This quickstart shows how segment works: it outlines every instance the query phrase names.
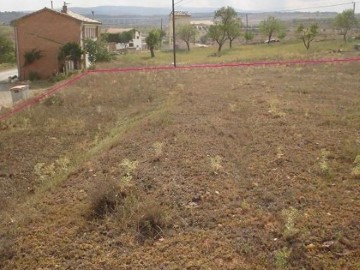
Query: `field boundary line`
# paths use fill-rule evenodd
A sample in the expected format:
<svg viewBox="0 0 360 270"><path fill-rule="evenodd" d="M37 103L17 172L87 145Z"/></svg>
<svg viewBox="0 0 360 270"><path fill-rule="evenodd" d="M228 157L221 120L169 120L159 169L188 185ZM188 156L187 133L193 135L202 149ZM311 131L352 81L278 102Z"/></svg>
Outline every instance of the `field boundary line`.
<svg viewBox="0 0 360 270"><path fill-rule="evenodd" d="M16 114L39 103L46 98L70 86L90 74L113 73L142 72L153 72L167 70L183 70L200 69L213 68L246 67L255 67L278 66L307 65L322 64L341 63L360 62L360 57L354 57L356 58L333 59L305 60L270 61L246 62L237 62L217 64L198 64L173 67L175 66L160 66L140 67L136 67L114 68L110 69L88 70L69 79L62 83L55 85L39 95L24 101L16 105L8 111L3 114L0 114L0 121L5 120Z"/></svg>

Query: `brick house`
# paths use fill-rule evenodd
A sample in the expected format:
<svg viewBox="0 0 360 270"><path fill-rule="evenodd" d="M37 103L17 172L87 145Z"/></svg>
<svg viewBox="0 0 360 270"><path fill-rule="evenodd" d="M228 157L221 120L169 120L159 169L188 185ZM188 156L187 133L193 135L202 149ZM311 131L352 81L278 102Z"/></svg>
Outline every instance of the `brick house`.
<svg viewBox="0 0 360 270"><path fill-rule="evenodd" d="M64 68L58 59L60 48L68 42L74 42L78 44L82 47L84 39L97 39L100 34L100 28L101 22L88 18L72 12L64 5L60 13L52 9L46 8L40 10L22 17L12 22L14 27L18 70L20 79L24 80L29 78L29 74L34 73L39 77L43 79L48 78L52 76ZM34 50L41 52L41 57L30 64L25 64L25 54ZM84 54L81 64L83 68L90 66Z"/></svg>

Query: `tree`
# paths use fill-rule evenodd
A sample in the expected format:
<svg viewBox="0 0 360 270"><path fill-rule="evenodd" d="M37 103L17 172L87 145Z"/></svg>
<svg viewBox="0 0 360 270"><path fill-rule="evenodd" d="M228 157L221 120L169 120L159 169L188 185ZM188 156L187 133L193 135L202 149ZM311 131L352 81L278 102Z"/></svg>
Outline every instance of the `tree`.
<svg viewBox="0 0 360 270"><path fill-rule="evenodd" d="M179 25L177 31L176 36L180 39L185 42L187 46L187 50L190 51L190 42L194 42L197 32L196 28L193 25L189 24L182 24L184 25Z"/></svg>
<svg viewBox="0 0 360 270"><path fill-rule="evenodd" d="M247 42L253 40L254 36L253 32L249 31L247 31L244 33L244 37L246 41Z"/></svg>
<svg viewBox="0 0 360 270"><path fill-rule="evenodd" d="M229 40L229 44L230 50L232 47L232 43L236 38L240 37L241 33L241 31L242 23L240 19L236 20L234 20L227 28L227 35Z"/></svg>
<svg viewBox="0 0 360 270"><path fill-rule="evenodd" d="M227 33L224 26L220 23L214 23L216 24L212 25L209 27L208 36L215 41L218 45L218 54L220 54L222 47L227 40L228 38Z"/></svg>
<svg viewBox="0 0 360 270"><path fill-rule="evenodd" d="M83 53L82 49L81 49L80 45L74 42L70 42L61 47L59 52L58 59L61 61L65 61L67 58L73 61L75 69L78 69L80 61L81 61L81 57Z"/></svg>
<svg viewBox="0 0 360 270"><path fill-rule="evenodd" d="M15 62L15 50L13 42L12 42L6 37L5 33L0 32L0 64L2 63L6 63Z"/></svg>
<svg viewBox="0 0 360 270"><path fill-rule="evenodd" d="M272 37L274 33L280 34L284 29L282 22L274 17L270 16L265 20L261 22L260 23L260 31L268 38L267 43L270 44Z"/></svg>
<svg viewBox="0 0 360 270"><path fill-rule="evenodd" d="M348 33L351 29L352 28L358 24L358 22L356 18L353 10L349 9L350 10L345 10L341 13L336 16L335 21L335 26L341 29L341 35L343 35L343 38L346 43L347 39L347 35Z"/></svg>
<svg viewBox="0 0 360 270"><path fill-rule="evenodd" d="M154 52L155 48L159 45L164 35L163 31L162 31L158 29L153 29L155 30L151 30L145 40L147 45L149 48L151 55L152 58L155 57L155 53Z"/></svg>
<svg viewBox="0 0 360 270"><path fill-rule="evenodd" d="M134 39L135 34L136 30L134 29L120 33L119 38L119 43L122 43L127 44L133 39Z"/></svg>
<svg viewBox="0 0 360 270"><path fill-rule="evenodd" d="M225 32L226 34L226 39L223 41L229 40L229 45L231 49L233 41L241 35L241 28L242 24L240 19L238 17L237 13L234 8L227 6L228 7L223 7L216 11L215 10L214 20L220 25L223 27L216 30L220 30ZM222 45L218 43L220 48Z"/></svg>
<svg viewBox="0 0 360 270"><path fill-rule="evenodd" d="M105 44L104 41L100 40L95 41L91 39L86 39L84 43L84 47L85 51L88 55L88 59L93 65L94 63L104 61L102 62L110 61L112 57Z"/></svg>
<svg viewBox="0 0 360 270"><path fill-rule="evenodd" d="M302 24L299 25L296 31L303 43L306 49L309 50L311 42L313 41L318 34L318 24L314 23L307 27L306 27Z"/></svg>
<svg viewBox="0 0 360 270"><path fill-rule="evenodd" d="M105 33L102 38L104 40L107 42L112 43L119 43L124 44L126 50L126 48L130 41L134 39L135 34L136 30L135 29L131 29L133 30L126 31L119 33Z"/></svg>

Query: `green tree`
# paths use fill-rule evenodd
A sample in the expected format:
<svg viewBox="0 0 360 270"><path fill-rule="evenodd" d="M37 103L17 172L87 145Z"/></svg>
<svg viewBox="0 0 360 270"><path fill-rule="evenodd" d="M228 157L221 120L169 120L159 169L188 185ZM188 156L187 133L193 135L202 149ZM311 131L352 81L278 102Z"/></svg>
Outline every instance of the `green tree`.
<svg viewBox="0 0 360 270"><path fill-rule="evenodd" d="M13 42L12 42L7 38L6 34L1 31L0 32L0 64L3 63L11 63L15 62L15 50Z"/></svg>
<svg viewBox="0 0 360 270"><path fill-rule="evenodd" d="M217 51L219 55L224 44L228 39L227 33L224 26L220 23L217 22L213 25L212 25L209 27L208 36L218 44L218 49Z"/></svg>
<svg viewBox="0 0 360 270"><path fill-rule="evenodd" d="M118 43L128 44L130 41L134 39L135 34L136 30L135 29L131 29L133 30L126 31L119 34L119 41Z"/></svg>
<svg viewBox="0 0 360 270"><path fill-rule="evenodd" d="M190 42L195 42L195 40L197 32L196 28L193 25L189 24L185 24L178 26L178 27L176 35L178 38L185 42L187 46L187 50L190 51Z"/></svg>
<svg viewBox="0 0 360 270"><path fill-rule="evenodd" d="M315 38L318 34L318 28L319 28L317 23L314 23L309 26L310 27L306 27L302 24L300 24L297 29L296 32L302 41L306 49L309 50L311 43Z"/></svg>
<svg viewBox="0 0 360 270"><path fill-rule="evenodd" d="M80 65L81 59L83 52L79 44L78 44L74 42L69 42L61 47L58 55L58 59L61 61L66 61L64 60L69 59L73 61L75 69L78 69Z"/></svg>
<svg viewBox="0 0 360 270"><path fill-rule="evenodd" d="M133 30L126 31L119 33L106 33L103 35L103 39L108 42L121 43L127 44L128 43L133 39L136 31L135 29L131 29Z"/></svg>
<svg viewBox="0 0 360 270"><path fill-rule="evenodd" d="M87 39L84 43L84 49L88 56L89 61L93 64L97 62L105 62L110 61L112 57L110 52L108 50L105 42L101 40L99 40L95 41L91 39Z"/></svg>
<svg viewBox="0 0 360 270"><path fill-rule="evenodd" d="M238 17L238 15L234 8L227 6L228 7L223 7L215 11L214 18L215 24L209 28L209 37L216 41L218 45L218 53L220 53L223 45L229 39L230 49L234 40L240 36L241 32L241 21Z"/></svg>
<svg viewBox="0 0 360 270"><path fill-rule="evenodd" d="M260 23L260 30L267 38L267 43L270 44L272 38L275 33L280 34L283 32L285 27L284 26L282 22L274 17L270 16L265 20L261 22Z"/></svg>
<svg viewBox="0 0 360 270"><path fill-rule="evenodd" d="M345 10L341 13L336 16L335 21L335 27L340 28L341 30L341 35L343 35L343 38L346 43L347 39L347 35L350 30L358 24L358 22L355 15L353 10L349 9L347 10Z"/></svg>
<svg viewBox="0 0 360 270"><path fill-rule="evenodd" d="M160 44L164 34L161 30L157 29L153 29L155 30L151 30L145 40L147 45L149 48L151 55L152 58L155 57L155 53L154 52L156 47Z"/></svg>
<svg viewBox="0 0 360 270"><path fill-rule="evenodd" d="M236 19L238 20L233 20L227 27L227 36L229 41L229 45L230 49L232 48L232 44L235 39L240 37L241 35L241 31L242 23L240 19Z"/></svg>
<svg viewBox="0 0 360 270"><path fill-rule="evenodd" d="M246 41L247 42L253 40L254 36L253 32L249 31L247 31L244 33L244 37Z"/></svg>

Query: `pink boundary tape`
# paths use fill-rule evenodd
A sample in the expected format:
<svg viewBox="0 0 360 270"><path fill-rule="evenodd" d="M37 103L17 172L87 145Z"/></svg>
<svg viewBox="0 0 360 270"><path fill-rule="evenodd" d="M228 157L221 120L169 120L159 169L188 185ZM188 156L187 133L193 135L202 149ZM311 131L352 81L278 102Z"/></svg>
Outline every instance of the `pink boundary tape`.
<svg viewBox="0 0 360 270"><path fill-rule="evenodd" d="M37 104L46 98L54 94L75 83L84 77L90 74L99 73L115 73L138 72L145 71L149 72L151 71L174 70L200 69L209 68L243 67L252 67L273 66L286 65L284 66L295 65L317 64L334 63L339 63L360 62L360 57L355 58L337 59L304 60L276 61L265 61L257 62L237 63L211 64L204 64L181 66L176 67L170 66L141 67L120 68L110 69L89 70L72 78L68 80L63 83L58 84L49 89L43 93L35 97L18 104L9 111L1 115L0 116L0 121L5 120L11 117L11 116Z"/></svg>

